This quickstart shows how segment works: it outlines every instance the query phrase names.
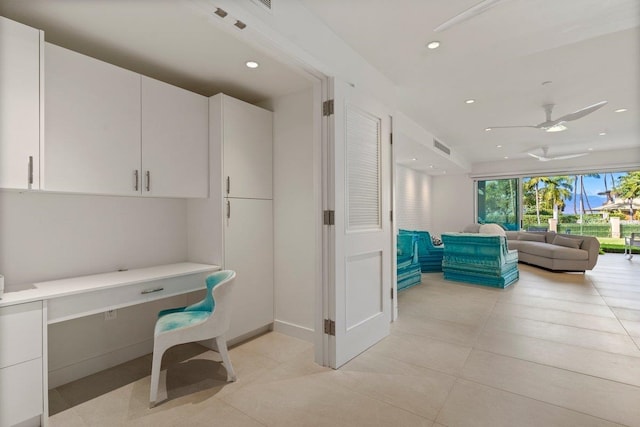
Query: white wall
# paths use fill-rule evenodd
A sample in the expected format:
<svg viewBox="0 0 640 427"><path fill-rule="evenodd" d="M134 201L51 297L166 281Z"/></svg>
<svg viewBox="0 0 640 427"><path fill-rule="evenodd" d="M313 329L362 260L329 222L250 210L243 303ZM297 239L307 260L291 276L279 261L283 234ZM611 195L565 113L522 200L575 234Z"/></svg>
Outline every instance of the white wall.
<svg viewBox="0 0 640 427"><path fill-rule="evenodd" d="M274 112L274 150L273 154L274 214L274 254L275 316L274 329L312 342L315 318L315 271L317 258L316 247L317 220L316 197L314 190L314 174L317 170L313 144L313 93L311 89L272 100L264 105Z"/></svg>
<svg viewBox="0 0 640 427"><path fill-rule="evenodd" d="M187 260L186 200L76 195L0 191L0 272L6 276L7 291L17 290L34 282L112 271L123 268L136 268ZM54 387L148 353L152 351L153 327L158 309L181 305L188 296L183 296L119 310L117 319L106 321L101 314L49 326L49 353L50 387Z"/></svg>
<svg viewBox="0 0 640 427"><path fill-rule="evenodd" d="M473 180L465 174L458 175L444 175L432 177L432 221L434 234L439 235L445 232L460 232L467 224L475 222L474 217L474 193Z"/></svg>
<svg viewBox="0 0 640 427"><path fill-rule="evenodd" d="M186 260L187 252L186 221L186 201L176 199L156 199L150 198L71 195L30 192L23 193L3 191L0 195L0 272L5 276L7 292L35 282L112 271L123 268L135 268Z"/></svg>
<svg viewBox="0 0 640 427"><path fill-rule="evenodd" d="M431 215L432 210L431 195L431 177L423 173L397 164L395 176L396 177L395 186L396 190L395 197L396 224L399 229L420 230L431 231L432 226Z"/></svg>

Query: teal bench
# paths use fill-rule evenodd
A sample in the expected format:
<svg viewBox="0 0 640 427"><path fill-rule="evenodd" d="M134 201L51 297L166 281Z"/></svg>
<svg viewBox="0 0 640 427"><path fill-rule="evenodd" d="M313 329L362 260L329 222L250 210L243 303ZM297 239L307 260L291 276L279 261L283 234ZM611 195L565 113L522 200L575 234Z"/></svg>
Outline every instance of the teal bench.
<svg viewBox="0 0 640 427"><path fill-rule="evenodd" d="M516 250L508 250L506 236L469 233L446 233L441 236L444 243L444 253L442 265L445 279L498 288L505 288L519 279L518 261L518 254Z"/></svg>
<svg viewBox="0 0 640 427"><path fill-rule="evenodd" d="M421 283L421 274L420 265L418 259L418 235L404 233L397 236L397 290L399 291Z"/></svg>
<svg viewBox="0 0 640 427"><path fill-rule="evenodd" d="M404 230L400 229L399 234L416 234L418 237L418 260L420 264L421 270L422 273L431 272L442 272L442 262L444 251L444 246L433 246L432 237L428 231L418 231Z"/></svg>

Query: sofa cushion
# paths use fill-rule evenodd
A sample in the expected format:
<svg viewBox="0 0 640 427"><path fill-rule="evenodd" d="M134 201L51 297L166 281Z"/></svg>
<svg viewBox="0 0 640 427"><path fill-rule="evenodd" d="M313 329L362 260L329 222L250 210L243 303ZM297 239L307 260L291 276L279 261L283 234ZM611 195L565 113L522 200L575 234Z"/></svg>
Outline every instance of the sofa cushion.
<svg viewBox="0 0 640 427"><path fill-rule="evenodd" d="M582 241L582 239L575 239L556 235L552 243L554 245L562 246L575 249L579 249L581 245Z"/></svg>
<svg viewBox="0 0 640 427"><path fill-rule="evenodd" d="M479 232L480 234L484 234L497 235L506 236L506 232L505 231L500 225L496 224L482 224L479 228Z"/></svg>
<svg viewBox="0 0 640 427"><path fill-rule="evenodd" d="M588 260L588 252L584 250L538 242L527 242L526 247L520 248L519 250L525 253L541 257L566 260Z"/></svg>
<svg viewBox="0 0 640 427"><path fill-rule="evenodd" d="M517 240L526 241L546 242L546 237L544 234L536 233L522 233L518 234Z"/></svg>

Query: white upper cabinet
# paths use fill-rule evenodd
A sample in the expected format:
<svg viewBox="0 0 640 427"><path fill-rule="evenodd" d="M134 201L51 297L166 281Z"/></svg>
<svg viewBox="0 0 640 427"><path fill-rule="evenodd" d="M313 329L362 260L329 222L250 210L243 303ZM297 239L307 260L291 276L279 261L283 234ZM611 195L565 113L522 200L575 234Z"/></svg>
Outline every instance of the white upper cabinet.
<svg viewBox="0 0 640 427"><path fill-rule="evenodd" d="M41 46L44 34L40 31L0 16L0 188L20 189L39 188L40 142L41 117L40 112L41 64Z"/></svg>
<svg viewBox="0 0 640 427"><path fill-rule="evenodd" d="M45 43L45 128L43 190L53 191L117 195L139 195L157 197L208 197L208 98L199 95L57 46Z"/></svg>
<svg viewBox="0 0 640 427"><path fill-rule="evenodd" d="M123 195L132 195L140 192L141 184L140 167L141 163L140 142L140 75L115 66L51 44L45 43L45 119L44 172L43 189L55 191Z"/></svg>
<svg viewBox="0 0 640 427"><path fill-rule="evenodd" d="M223 197L268 199L272 199L272 112L222 94L210 98L210 102L212 146L220 147L223 160L222 173Z"/></svg>
<svg viewBox="0 0 640 427"><path fill-rule="evenodd" d="M142 81L142 153L143 195L170 197L208 197L208 98L162 82L143 76Z"/></svg>

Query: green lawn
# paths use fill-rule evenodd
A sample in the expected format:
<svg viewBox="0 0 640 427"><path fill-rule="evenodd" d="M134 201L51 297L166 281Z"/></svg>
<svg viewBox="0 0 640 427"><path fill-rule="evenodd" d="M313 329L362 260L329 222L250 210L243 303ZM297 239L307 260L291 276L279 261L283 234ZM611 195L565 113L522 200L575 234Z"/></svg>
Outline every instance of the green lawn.
<svg viewBox="0 0 640 427"><path fill-rule="evenodd" d="M601 246L601 252L621 253L625 252L624 251L624 238L597 237L600 242ZM640 248L636 247L632 247L632 253L636 254L640 254Z"/></svg>

